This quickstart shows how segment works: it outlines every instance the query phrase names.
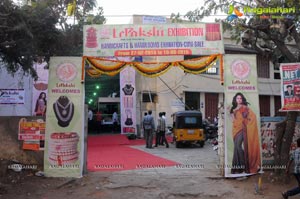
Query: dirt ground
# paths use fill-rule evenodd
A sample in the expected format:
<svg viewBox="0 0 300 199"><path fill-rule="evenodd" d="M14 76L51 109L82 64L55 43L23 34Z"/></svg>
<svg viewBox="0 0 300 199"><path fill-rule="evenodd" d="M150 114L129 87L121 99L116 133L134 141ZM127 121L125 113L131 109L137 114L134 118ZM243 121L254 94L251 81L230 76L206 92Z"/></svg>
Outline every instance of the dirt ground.
<svg viewBox="0 0 300 199"><path fill-rule="evenodd" d="M10 171L6 179L0 185L0 198L29 199L53 199L62 198L67 199L76 198L80 199L87 198L103 198L107 199L120 198L160 198L164 199L199 198L244 198L253 199L260 198L271 199L281 198L280 192L291 187L296 183L292 180L289 184L285 184L274 181L271 171L263 174L240 179L225 179L221 177L207 177L200 175L196 175L194 171L191 175L187 172L179 173L175 175L171 173L159 171L147 171L103 172L97 172L89 173L83 177L78 179L64 178L49 178L36 176L30 171L17 173ZM257 191L255 188L258 182L259 177L262 177L262 184L261 189Z"/></svg>
<svg viewBox="0 0 300 199"><path fill-rule="evenodd" d="M163 148L149 150L142 146L134 146L134 148L148 152L152 154L174 160L183 164L196 164L203 163L208 166L203 169L199 169L177 168L173 167L161 169L162 168L155 168L136 170L112 172L89 172L81 178L48 178L41 176L35 176L37 170L23 170L19 173L12 170L7 170L6 175L0 179L0 199L12 198L17 199L55 199L59 198L70 199L76 198L80 199L91 198L116 199L114 198L127 199L138 199L142 198L149 199L155 198L166 199L175 199L192 198L211 199L240 198L255 199L259 198L268 199L280 199L282 191L292 187L296 184L292 176L289 183L278 182L271 170L265 170L264 174L259 174L246 178L226 179L221 176L219 170L215 169L211 169L210 165L215 164L218 159L216 153L211 146L207 145L203 148L187 149L176 149L172 144L169 149ZM261 187L258 189L258 183L261 176Z"/></svg>

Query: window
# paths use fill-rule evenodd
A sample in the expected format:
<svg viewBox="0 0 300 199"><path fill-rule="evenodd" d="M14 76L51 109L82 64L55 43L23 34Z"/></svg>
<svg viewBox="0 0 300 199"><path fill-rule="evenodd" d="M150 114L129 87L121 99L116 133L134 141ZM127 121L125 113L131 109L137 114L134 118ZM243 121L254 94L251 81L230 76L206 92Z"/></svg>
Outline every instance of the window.
<svg viewBox="0 0 300 199"><path fill-rule="evenodd" d="M157 94L153 93L143 93L142 96L142 102L157 102Z"/></svg>
<svg viewBox="0 0 300 199"><path fill-rule="evenodd" d="M186 116L179 116L177 122L178 120L178 124L177 124L179 129L183 129L184 128L189 129L198 128L200 127L202 122L202 118L201 117L193 116L188 117Z"/></svg>
<svg viewBox="0 0 300 199"><path fill-rule="evenodd" d="M216 63L207 70L202 73L203 74L215 75L219 75L219 60L217 60ZM201 57L201 55L184 55L184 60L192 59Z"/></svg>
<svg viewBox="0 0 300 199"><path fill-rule="evenodd" d="M260 116L271 116L270 113L270 96L260 95L259 98L260 112Z"/></svg>
<svg viewBox="0 0 300 199"><path fill-rule="evenodd" d="M188 107L193 110L200 110L200 93L198 92L185 92L185 100L186 106L187 104L186 110L188 110Z"/></svg>
<svg viewBox="0 0 300 199"><path fill-rule="evenodd" d="M185 123L188 124L196 124L197 122L197 118L195 117L185 117L184 120L185 118Z"/></svg>
<svg viewBox="0 0 300 199"><path fill-rule="evenodd" d="M270 68L269 57L261 55L262 54L257 54L257 69L258 77L263 78L270 78Z"/></svg>

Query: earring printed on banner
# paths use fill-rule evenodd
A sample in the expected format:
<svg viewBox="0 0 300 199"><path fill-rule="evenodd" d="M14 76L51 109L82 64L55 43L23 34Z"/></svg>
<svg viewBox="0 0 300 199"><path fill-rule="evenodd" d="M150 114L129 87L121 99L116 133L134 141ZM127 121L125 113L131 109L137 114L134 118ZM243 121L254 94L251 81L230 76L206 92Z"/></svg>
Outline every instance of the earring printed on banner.
<svg viewBox="0 0 300 199"><path fill-rule="evenodd" d="M130 126L133 124L132 117L132 113L130 109L126 109L125 111L126 117L125 125Z"/></svg>

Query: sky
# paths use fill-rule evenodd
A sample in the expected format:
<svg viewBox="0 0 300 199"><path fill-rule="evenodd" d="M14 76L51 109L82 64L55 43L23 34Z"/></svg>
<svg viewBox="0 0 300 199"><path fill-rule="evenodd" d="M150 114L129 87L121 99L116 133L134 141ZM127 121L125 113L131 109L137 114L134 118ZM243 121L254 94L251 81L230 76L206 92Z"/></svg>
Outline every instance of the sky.
<svg viewBox="0 0 300 199"><path fill-rule="evenodd" d="M172 13L179 13L184 16L188 11L192 11L202 6L203 1L199 0L181 0L183 1L175 0L147 0L149 1L141 0L120 0L116 1L110 0L97 0L97 7L102 6L104 11L104 15L107 20L106 24L126 24L130 23L130 19L132 18L132 15L155 15L164 16L168 17Z"/></svg>

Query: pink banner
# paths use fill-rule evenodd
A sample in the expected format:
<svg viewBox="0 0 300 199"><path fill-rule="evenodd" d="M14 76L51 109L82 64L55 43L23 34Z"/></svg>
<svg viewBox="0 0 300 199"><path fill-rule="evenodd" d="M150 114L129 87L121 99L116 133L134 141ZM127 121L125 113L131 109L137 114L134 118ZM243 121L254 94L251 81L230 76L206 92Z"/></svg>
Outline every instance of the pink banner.
<svg viewBox="0 0 300 199"><path fill-rule="evenodd" d="M135 77L135 71L132 67L127 67L121 71L120 76L120 91L121 117L121 133L124 134L131 133L135 133L135 135L137 131L136 126L136 98Z"/></svg>

